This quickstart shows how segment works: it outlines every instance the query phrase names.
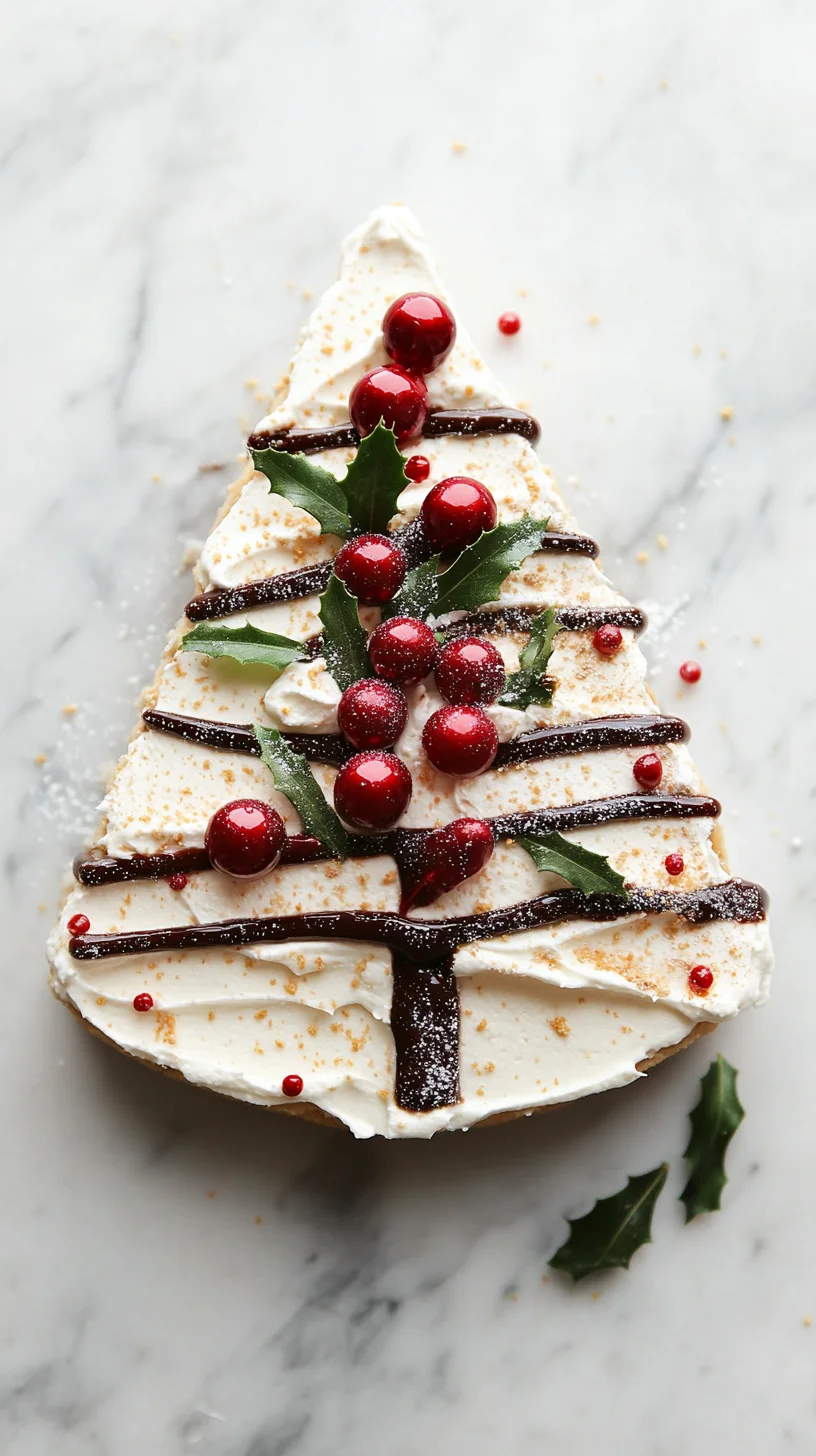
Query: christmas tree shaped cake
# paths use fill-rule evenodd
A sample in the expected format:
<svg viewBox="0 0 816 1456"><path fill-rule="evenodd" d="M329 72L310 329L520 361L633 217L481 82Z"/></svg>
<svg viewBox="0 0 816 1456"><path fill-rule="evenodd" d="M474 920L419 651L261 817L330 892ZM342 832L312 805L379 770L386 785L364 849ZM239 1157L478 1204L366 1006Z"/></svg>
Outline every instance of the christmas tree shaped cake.
<svg viewBox="0 0 816 1456"><path fill-rule="evenodd" d="M137 730L106 795L97 842L74 862L75 882L49 944L53 990L96 1031L129 1054L234 1097L344 1124L359 1136L422 1137L620 1086L703 1029L765 998L771 956L762 891L729 875L718 836L719 804L704 792L686 745L686 724L656 709L637 642L644 614L613 590L536 454L537 422L513 406L462 329L414 219L402 208L382 208L345 241L340 276L307 323L276 405L249 438L247 469L233 486L196 566L197 592L170 641Z"/></svg>

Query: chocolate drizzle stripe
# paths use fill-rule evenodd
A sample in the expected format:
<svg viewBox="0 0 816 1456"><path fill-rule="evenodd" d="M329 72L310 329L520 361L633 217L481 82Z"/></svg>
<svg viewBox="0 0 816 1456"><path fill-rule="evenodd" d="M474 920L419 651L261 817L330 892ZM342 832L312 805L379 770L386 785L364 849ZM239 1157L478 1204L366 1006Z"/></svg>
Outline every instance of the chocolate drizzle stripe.
<svg viewBox="0 0 816 1456"><path fill-rule="evenodd" d="M296 569L234 587L209 590L193 598L186 606L185 613L189 621L209 620L247 611L264 605L302 599L325 592L333 570L333 560L314 566ZM573 533L554 531L546 531L539 544L539 551L557 554L579 554L593 559L597 557L599 548L591 538ZM405 552L409 567L419 565L433 554L419 519L393 532L393 538ZM608 614L602 620L613 620Z"/></svg>
<svg viewBox="0 0 816 1456"><path fill-rule="evenodd" d="M536 607L523 607L519 606L471 614L439 629L447 640L457 636L473 634L507 635L513 633L529 633L532 625L543 609ZM569 631L593 631L606 624L613 624L640 633L647 625L646 615L639 607L617 608L581 608L557 607L556 618L562 629Z"/></svg>
<svg viewBox="0 0 816 1456"><path fill-rule="evenodd" d="M473 436L487 434L517 434L535 446L540 437L540 427L537 420L523 410L509 409L435 410L428 413L422 433L425 438L438 438L449 435ZM357 446L360 442L360 435L356 428L349 422L319 430L295 429L275 431L256 431L248 437L247 445L251 452L269 448L294 453L312 454L324 450Z"/></svg>
<svg viewBox="0 0 816 1456"><path fill-rule="evenodd" d="M610 823L665 819L718 818L722 809L717 799L701 796L634 793L488 819L495 841L525 834L542 834ZM90 887L117 882L166 878L179 872L194 873L212 869L205 849L189 848L162 854L117 858L91 853L78 854L74 861L74 874L79 883ZM426 829L396 829L380 835L350 834L350 859L388 855L397 860L401 870L410 871L411 861L419 854L431 831ZM287 838L281 861L283 865L325 861L330 857L324 846L314 836L295 834Z"/></svg>
<svg viewBox="0 0 816 1456"><path fill-rule="evenodd" d="M493 767L498 768L551 757L626 747L654 746L671 742L685 742L689 736L688 726L682 719L659 715L613 716L568 724L551 725L522 735L500 746ZM251 726L231 724L148 708L141 716L148 727L207 747L260 756L260 747ZM313 762L339 766L355 751L341 734L282 734L289 745Z"/></svg>
<svg viewBox="0 0 816 1456"><path fill-rule="evenodd" d="M571 920L611 922L637 914L674 914L693 924L727 920L753 924L765 918L767 900L762 888L749 882L734 880L689 893L634 888L626 898L609 894L586 896L576 889L563 889L506 908L440 921L414 921L386 911L335 911L230 920L212 924L166 927L142 932L76 936L69 941L70 953L75 960L95 960L117 956L273 943L294 940L339 940L385 945L417 964L427 965L452 955L461 945Z"/></svg>
<svg viewBox="0 0 816 1456"><path fill-rule="evenodd" d="M460 1100L459 1068L460 1012L458 990L450 956L431 965L419 967L398 950L393 954L393 983L391 1023L396 1055L395 1101L401 1108L418 1113L452 1105Z"/></svg>

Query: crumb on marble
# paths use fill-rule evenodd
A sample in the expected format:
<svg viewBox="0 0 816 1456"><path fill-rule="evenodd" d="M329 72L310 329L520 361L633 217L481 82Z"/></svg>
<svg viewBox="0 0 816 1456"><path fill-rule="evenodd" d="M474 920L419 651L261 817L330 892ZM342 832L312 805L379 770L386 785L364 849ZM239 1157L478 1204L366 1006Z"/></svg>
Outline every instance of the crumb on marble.
<svg viewBox="0 0 816 1456"><path fill-rule="evenodd" d="M78 711L78 705L72 703L64 704L61 710L62 714L66 716L71 716Z"/></svg>
<svg viewBox="0 0 816 1456"><path fill-rule="evenodd" d="M200 464L197 468L199 473L203 474L220 472L226 468L224 462L206 462Z"/></svg>
<svg viewBox="0 0 816 1456"><path fill-rule="evenodd" d="M734 408L730 405L726 405L720 408L720 417L724 422L728 422L732 420L734 415Z"/></svg>
<svg viewBox="0 0 816 1456"><path fill-rule="evenodd" d="M596 327L599 323L599 316L593 313L589 316L588 320L589 326Z"/></svg>
<svg viewBox="0 0 816 1456"><path fill-rule="evenodd" d="M813 1321L811 1315L807 1315L803 1317L802 1323L804 1327L809 1328L812 1326Z"/></svg>
<svg viewBox="0 0 816 1456"><path fill-rule="evenodd" d="M152 483L160 483L162 478L160 474L154 473L151 477Z"/></svg>
<svg viewBox="0 0 816 1456"><path fill-rule="evenodd" d="M451 148L455 155L460 155L465 152L467 144L460 140L454 140L451 144Z"/></svg>
<svg viewBox="0 0 816 1456"><path fill-rule="evenodd" d="M659 533L656 539L657 546L662 550L666 550L668 547L668 537L663 533Z"/></svg>
<svg viewBox="0 0 816 1456"><path fill-rule="evenodd" d="M638 552L636 558L638 563L642 565L646 564L650 558L647 551L643 550Z"/></svg>
<svg viewBox="0 0 816 1456"><path fill-rule="evenodd" d="M36 765L41 766L47 762L47 758L45 754L40 753L35 756L33 761Z"/></svg>

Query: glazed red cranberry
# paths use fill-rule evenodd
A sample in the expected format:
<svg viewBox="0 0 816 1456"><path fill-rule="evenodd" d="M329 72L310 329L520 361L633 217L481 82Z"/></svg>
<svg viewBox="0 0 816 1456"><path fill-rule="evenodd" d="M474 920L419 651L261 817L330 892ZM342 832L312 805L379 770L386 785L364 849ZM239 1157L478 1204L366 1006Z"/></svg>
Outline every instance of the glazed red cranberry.
<svg viewBox="0 0 816 1456"><path fill-rule="evenodd" d="M409 293L396 300L388 309L383 320L383 340L386 353L398 364L421 374L430 373L442 363L452 349L456 336L456 325L452 313L444 302L432 295L423 293Z"/></svg>
<svg viewBox="0 0 816 1456"><path fill-rule="evenodd" d="M484 820L463 818L429 834L425 840L413 887L407 890L401 901L400 913L405 914L410 907L431 904L441 895L479 873L488 863L493 853L494 841L490 825Z"/></svg>
<svg viewBox="0 0 816 1456"><path fill-rule="evenodd" d="M521 329L521 320L518 314L512 311L508 311L499 316L498 323L499 332L507 336L514 335Z"/></svg>
<svg viewBox="0 0 816 1456"><path fill-rule="evenodd" d="M302 1077L297 1074L287 1074L282 1081L281 1088L283 1095L294 1098L300 1096L303 1090L304 1083Z"/></svg>
<svg viewBox="0 0 816 1456"><path fill-rule="evenodd" d="M663 768L660 758L655 753L647 753L636 760L633 766L633 774L635 779L643 788L654 789L658 786L662 778Z"/></svg>
<svg viewBox="0 0 816 1456"><path fill-rule="evenodd" d="M366 534L346 543L339 551L334 562L334 572L362 605L381 605L391 600L402 585L407 569L405 554L399 546L384 535Z"/></svg>
<svg viewBox="0 0 816 1456"><path fill-rule="evenodd" d="M88 917L81 913L77 913L70 918L67 923L67 927L68 931L71 936L78 936L86 934L90 928L90 922Z"/></svg>
<svg viewBox="0 0 816 1456"><path fill-rule="evenodd" d="M218 810L210 820L205 836L205 846L214 867L223 873L238 879L258 878L275 867L280 859L286 838L285 826L279 814L270 806L258 800L244 799L230 802Z"/></svg>
<svg viewBox="0 0 816 1456"><path fill-rule="evenodd" d="M136 995L133 1000L133 1008L138 1012L148 1012L153 1008L154 1002L151 994L144 992Z"/></svg>
<svg viewBox="0 0 816 1456"><path fill-rule="evenodd" d="M408 458L405 462L404 470L409 480L416 484L423 483L428 477L430 473L430 463L428 459L421 455L415 455Z"/></svg>
<svg viewBox="0 0 816 1456"><path fill-rule="evenodd" d="M434 634L430 627L418 619L407 617L394 617L377 627L369 641L369 655L376 673L389 681L404 684L420 682L433 669L438 653L438 645Z"/></svg>
<svg viewBox="0 0 816 1456"><path fill-rule="evenodd" d="M355 755L341 769L334 784L334 803L339 814L346 823L355 828L373 830L383 830L392 827L407 809L412 793L412 781L410 772L401 760L391 753L372 751Z"/></svg>
<svg viewBox="0 0 816 1456"><path fill-rule="evenodd" d="M689 684L694 684L699 681L703 670L698 662L691 660L683 662L679 669L679 674L682 680Z"/></svg>
<svg viewBox="0 0 816 1456"><path fill-rule="evenodd" d="M616 624L606 623L599 627L593 637L592 641L594 649L603 656L612 656L620 649L623 640L621 630Z"/></svg>
<svg viewBox="0 0 816 1456"><path fill-rule="evenodd" d="M178 892L182 891L188 883L188 877L183 871L169 876L167 882L172 891Z"/></svg>
<svg viewBox="0 0 816 1456"><path fill-rule="evenodd" d="M423 501L421 515L426 535L434 551L458 551L477 540L483 531L491 530L497 523L497 510L494 498L484 485L469 477L449 477L433 487Z"/></svg>
<svg viewBox="0 0 816 1456"><path fill-rule="evenodd" d="M449 702L457 705L492 702L498 697L505 685L505 672L502 656L492 643L475 637L463 637L447 643L441 651L435 671L435 680L440 692Z"/></svg>
<svg viewBox="0 0 816 1456"><path fill-rule="evenodd" d="M387 428L393 428L398 443L420 437L428 410L427 390L423 378L395 365L376 367L367 372L355 385L351 392L349 403L350 418L362 437L371 433L382 419Z"/></svg>
<svg viewBox="0 0 816 1456"><path fill-rule="evenodd" d="M707 967L703 965L699 965L692 968L688 977L690 988L697 994L706 994L713 984L714 978L712 971Z"/></svg>
<svg viewBox="0 0 816 1456"><path fill-rule="evenodd" d="M665 868L667 873L672 877L676 877L682 874L685 868L683 856L678 852L673 852L668 855L665 860Z"/></svg>
<svg viewBox="0 0 816 1456"><path fill-rule="evenodd" d="M422 743L429 760L438 771L459 778L475 777L488 769L495 759L498 748L498 735L494 725L480 707L464 705L446 707L436 711L427 721L422 732Z"/></svg>
<svg viewBox="0 0 816 1456"><path fill-rule="evenodd" d="M399 688L381 679L372 678L358 681L343 692L338 708L338 720L341 731L354 747L361 750L391 747L405 729L407 718L407 701Z"/></svg>

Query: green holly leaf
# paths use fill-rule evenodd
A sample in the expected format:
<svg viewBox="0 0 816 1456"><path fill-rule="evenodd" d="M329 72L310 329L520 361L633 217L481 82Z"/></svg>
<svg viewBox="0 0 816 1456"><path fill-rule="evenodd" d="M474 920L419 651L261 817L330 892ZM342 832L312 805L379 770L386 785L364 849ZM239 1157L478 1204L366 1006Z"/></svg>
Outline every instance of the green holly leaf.
<svg viewBox="0 0 816 1456"><path fill-rule="evenodd" d="M539 870L559 875L586 895L609 893L628 898L624 877L612 868L607 858L568 840L556 831L545 835L519 836L517 841L531 857Z"/></svg>
<svg viewBox="0 0 816 1456"><path fill-rule="evenodd" d="M199 652L210 657L227 657L243 665L261 665L273 669L273 682L292 662L304 659L307 655L303 644L278 634L263 631L249 624L237 629L232 629L205 621L200 623L182 638L180 650Z"/></svg>
<svg viewBox="0 0 816 1456"><path fill-rule="evenodd" d="M684 1156L690 1167L690 1176L680 1196L686 1207L686 1224L701 1213L720 1209L722 1191L727 1181L724 1165L726 1152L731 1139L745 1116L736 1091L737 1072L720 1053L702 1078L700 1099L690 1115L692 1131Z"/></svg>
<svg viewBox="0 0 816 1456"><path fill-rule="evenodd" d="M293 454L269 448L251 451L255 468L266 475L270 483L270 492L282 496L314 517L324 533L345 537L350 533L351 526L344 489L333 474L311 461L304 454Z"/></svg>
<svg viewBox="0 0 816 1456"><path fill-rule="evenodd" d="M332 574L325 592L321 595L319 614L324 627L323 652L329 671L342 691L361 679L371 676L372 671L367 649L367 636L360 622L357 599L350 594L340 578Z"/></svg>
<svg viewBox="0 0 816 1456"><path fill-rule="evenodd" d="M555 609L548 608L537 616L532 624L528 643L521 654L519 670L512 674L499 701L502 705L524 710L534 704L550 706L552 701L552 687L544 679L557 632L561 630Z"/></svg>
<svg viewBox="0 0 816 1456"><path fill-rule="evenodd" d="M407 616L424 620L432 611L436 602L439 556L435 556L408 571L402 586L396 596L382 608L383 619L395 616Z"/></svg>
<svg viewBox="0 0 816 1456"><path fill-rule="evenodd" d="M276 729L255 725L253 731L260 745L262 759L271 772L276 788L288 798L300 815L306 831L320 840L335 858L346 858L349 847L346 832L334 809L328 803L305 757L291 748Z"/></svg>
<svg viewBox="0 0 816 1456"><path fill-rule="evenodd" d="M476 542L464 549L449 568L438 579L434 611L437 617L455 610L475 610L487 603L497 600L503 583L507 576L538 548L549 522L524 516L520 521L499 525L481 535Z"/></svg>
<svg viewBox="0 0 816 1456"><path fill-rule="evenodd" d="M362 532L386 532L390 521L396 512L398 496L410 483L405 473L405 460L397 446L395 433L380 421L374 430L363 438L342 482L353 527Z"/></svg>
<svg viewBox="0 0 816 1456"><path fill-rule="evenodd" d="M616 1267L628 1268L633 1255L643 1245L651 1242L651 1226L655 1205L666 1181L670 1165L664 1163L652 1171L629 1179L625 1188L608 1198L597 1201L589 1213L580 1219L568 1220L571 1232L569 1237L548 1262L550 1266L570 1275L576 1282L595 1270Z"/></svg>

